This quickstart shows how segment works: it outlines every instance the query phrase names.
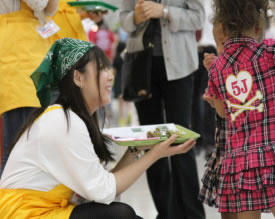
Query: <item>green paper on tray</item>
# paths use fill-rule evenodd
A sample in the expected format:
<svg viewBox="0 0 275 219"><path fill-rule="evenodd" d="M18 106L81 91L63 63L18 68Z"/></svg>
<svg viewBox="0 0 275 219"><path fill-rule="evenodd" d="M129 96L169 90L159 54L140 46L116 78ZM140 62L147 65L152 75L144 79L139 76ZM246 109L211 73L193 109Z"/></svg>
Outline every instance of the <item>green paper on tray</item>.
<svg viewBox="0 0 275 219"><path fill-rule="evenodd" d="M103 130L103 134L109 138L112 141L121 146L143 146L155 144L164 141L168 139L167 132L168 130L168 135L171 131L172 133L176 132L179 137L178 137L174 143L177 144L183 143L191 138L196 139L201 136L197 133L192 131L179 125L176 125L172 123L167 124L151 125L129 127L125 127L105 129ZM158 133L159 129L161 134L157 136L151 135L149 138L150 133Z"/></svg>
<svg viewBox="0 0 275 219"><path fill-rule="evenodd" d="M109 9L113 11L116 11L118 8L115 6L105 2L101 1L71 1L66 3L70 5L71 6L76 7L80 7L84 9L85 10L93 10L91 9L97 10L95 9L101 10L102 8Z"/></svg>

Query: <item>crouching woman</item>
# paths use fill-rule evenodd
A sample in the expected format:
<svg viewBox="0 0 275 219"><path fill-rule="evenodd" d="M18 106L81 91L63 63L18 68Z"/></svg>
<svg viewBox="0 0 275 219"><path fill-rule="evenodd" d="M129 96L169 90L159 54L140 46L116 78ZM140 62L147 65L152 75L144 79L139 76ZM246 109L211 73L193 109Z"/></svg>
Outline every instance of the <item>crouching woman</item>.
<svg viewBox="0 0 275 219"><path fill-rule="evenodd" d="M39 218L48 219L105 218L134 219L139 218L131 207L122 203L114 202L115 196L121 193L134 183L143 172L160 158L187 152L195 143L193 139L176 147L170 147L177 136L173 136L164 142L152 146L150 151L137 161L134 154L127 150L115 168L110 173L103 166L113 159L108 147L109 143L101 133L97 119L96 110L110 103L110 99L113 77L108 70L110 63L102 50L90 43L68 38L63 38L55 42L38 68L31 76L34 82L41 105L32 115L19 134L3 173L0 183L0 219L19 219ZM53 100L57 89L59 95Z"/></svg>

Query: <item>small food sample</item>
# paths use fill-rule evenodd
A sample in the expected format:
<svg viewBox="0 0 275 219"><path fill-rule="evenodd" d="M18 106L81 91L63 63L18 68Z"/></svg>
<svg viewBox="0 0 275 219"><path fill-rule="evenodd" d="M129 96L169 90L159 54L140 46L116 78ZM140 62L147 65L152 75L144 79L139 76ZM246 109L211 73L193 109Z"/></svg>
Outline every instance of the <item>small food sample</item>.
<svg viewBox="0 0 275 219"><path fill-rule="evenodd" d="M147 132L147 138L160 137L162 136L159 128L156 128L155 131L152 132L150 131Z"/></svg>
<svg viewBox="0 0 275 219"><path fill-rule="evenodd" d="M177 138L183 138L185 134L183 131L177 130L170 130L166 128L160 127L162 128L156 128L155 131L151 132L153 131L148 131L147 134L147 138L160 137L165 137L169 138L170 137L174 134L178 135L177 136Z"/></svg>

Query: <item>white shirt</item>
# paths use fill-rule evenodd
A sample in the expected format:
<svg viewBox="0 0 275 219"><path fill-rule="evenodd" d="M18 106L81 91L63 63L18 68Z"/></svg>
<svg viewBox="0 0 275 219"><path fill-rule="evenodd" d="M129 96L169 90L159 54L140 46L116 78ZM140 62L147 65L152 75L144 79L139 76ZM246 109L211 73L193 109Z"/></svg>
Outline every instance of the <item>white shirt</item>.
<svg viewBox="0 0 275 219"><path fill-rule="evenodd" d="M213 14L212 4L212 0L205 0L204 4L206 15L206 17L204 25L202 31L202 37L200 41L198 43L199 46L212 46L216 47L216 44L213 35L213 25L211 21L212 18L214 13Z"/></svg>
<svg viewBox="0 0 275 219"><path fill-rule="evenodd" d="M84 198L90 201L94 201L107 204L112 202L115 198L116 192L116 182L113 174L105 170L96 154L87 129L85 123L73 112L69 110L69 130L63 109L55 109L42 115L33 125L27 138L27 132L25 132L15 146L11 153L0 182L0 188L20 189L29 189L43 191L48 191L60 184L63 184Z"/></svg>

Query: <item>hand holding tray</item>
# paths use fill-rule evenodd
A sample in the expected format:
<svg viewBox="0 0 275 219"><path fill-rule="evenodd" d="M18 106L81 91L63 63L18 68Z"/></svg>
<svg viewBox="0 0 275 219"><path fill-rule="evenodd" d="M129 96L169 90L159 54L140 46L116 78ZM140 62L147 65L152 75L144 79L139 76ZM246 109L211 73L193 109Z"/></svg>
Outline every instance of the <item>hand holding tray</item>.
<svg viewBox="0 0 275 219"><path fill-rule="evenodd" d="M183 143L189 139L191 138L196 139L200 137L201 136L197 133L192 131L179 125L176 125L171 123L171 124L148 125L145 126L127 127L116 128L104 129L102 133L112 141L121 146L143 146L156 144L164 141L168 139L168 138L165 133L162 135L158 137L147 137L147 133L148 131L153 132L157 129L155 128L170 130L175 131L180 134L178 138L175 140L174 144L179 144Z"/></svg>

